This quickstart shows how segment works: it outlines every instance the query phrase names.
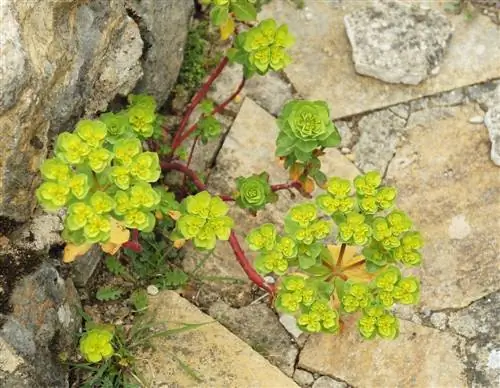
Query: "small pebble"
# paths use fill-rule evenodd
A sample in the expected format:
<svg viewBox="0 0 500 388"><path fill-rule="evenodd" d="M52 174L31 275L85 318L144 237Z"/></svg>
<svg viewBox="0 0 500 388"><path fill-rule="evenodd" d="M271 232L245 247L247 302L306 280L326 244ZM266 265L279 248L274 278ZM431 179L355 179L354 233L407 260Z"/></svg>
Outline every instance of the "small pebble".
<svg viewBox="0 0 500 388"><path fill-rule="evenodd" d="M275 283L275 279L271 276L265 276L264 279L265 282L269 284L273 284Z"/></svg>
<svg viewBox="0 0 500 388"><path fill-rule="evenodd" d="M343 147L342 149L341 147L341 152L344 154L349 154L351 151L351 149L347 147Z"/></svg>
<svg viewBox="0 0 500 388"><path fill-rule="evenodd" d="M158 288L154 285L149 285L146 290L148 294L153 296L158 294L159 292Z"/></svg>
<svg viewBox="0 0 500 388"><path fill-rule="evenodd" d="M350 154L346 154L346 158L351 161L354 162L355 160L355 155L352 153L348 153Z"/></svg>
<svg viewBox="0 0 500 388"><path fill-rule="evenodd" d="M482 116L473 116L467 121L472 124L482 124L484 120L484 117Z"/></svg>
<svg viewBox="0 0 500 388"><path fill-rule="evenodd" d="M296 318L294 316L286 314L282 314L284 315L281 315L279 320L280 322L287 331L296 339L298 339L303 332L299 329L296 322Z"/></svg>

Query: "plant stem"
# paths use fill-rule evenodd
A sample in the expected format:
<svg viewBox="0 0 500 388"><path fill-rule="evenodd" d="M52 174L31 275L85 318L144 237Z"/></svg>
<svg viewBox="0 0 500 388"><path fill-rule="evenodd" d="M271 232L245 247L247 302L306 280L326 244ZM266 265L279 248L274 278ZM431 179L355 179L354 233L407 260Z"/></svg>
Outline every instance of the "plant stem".
<svg viewBox="0 0 500 388"><path fill-rule="evenodd" d="M342 243L339 254L336 265L337 268L341 268L341 263L342 265L343 258L346 248L346 244L344 243Z"/></svg>
<svg viewBox="0 0 500 388"><path fill-rule="evenodd" d="M181 136L193 111L206 95L208 92L210 87L215 80L220 74L226 65L227 65L229 60L227 56L224 56L221 61L214 70L211 74L209 78L202 86L198 92L196 93L187 109L185 114L177 130L172 142L172 152L183 142L178 140Z"/></svg>
<svg viewBox="0 0 500 388"><path fill-rule="evenodd" d="M293 182L279 184L271 185L271 188L273 192L294 188L298 190L302 187L301 183L297 181L291 181Z"/></svg>
<svg viewBox="0 0 500 388"><path fill-rule="evenodd" d="M341 269L344 270L345 270L353 268L357 266L359 266L365 263L366 261L367 260L363 259L359 261L351 264Z"/></svg>
<svg viewBox="0 0 500 388"><path fill-rule="evenodd" d="M122 247L127 248L137 253L141 252L142 251L142 247L140 243L139 242L139 233L137 229L132 229L131 239L123 244L122 243Z"/></svg>
<svg viewBox="0 0 500 388"><path fill-rule="evenodd" d="M266 283L262 277L257 273L246 256L239 243L233 230L230 232L229 243L235 255L237 260L250 280L259 287L273 295L275 292L275 287ZM176 162L161 162L161 166L162 170L175 170L183 173L191 179L198 190L202 191L206 190L206 186L199 178L196 173L184 165ZM229 198L226 196L221 196L222 199Z"/></svg>
<svg viewBox="0 0 500 388"><path fill-rule="evenodd" d="M229 239L229 243L238 261L250 280L259 287L274 296L275 290L275 286L267 284L264 280L255 270L245 255L239 243L235 233L232 230Z"/></svg>
<svg viewBox="0 0 500 388"><path fill-rule="evenodd" d="M240 83L236 91L228 98L222 103L213 109L210 115L213 115L222 112L229 103L240 93L243 88L245 84L246 80L243 78ZM195 123L183 134L178 137L177 143L173 143L172 147L174 151L181 144L195 131L197 127L197 123Z"/></svg>
<svg viewBox="0 0 500 388"><path fill-rule="evenodd" d="M186 165L188 167L189 167L193 157L194 151L196 147L199 137L200 136L196 136L193 141L189 155ZM185 185L186 181L187 175L184 175L183 181L183 185Z"/></svg>

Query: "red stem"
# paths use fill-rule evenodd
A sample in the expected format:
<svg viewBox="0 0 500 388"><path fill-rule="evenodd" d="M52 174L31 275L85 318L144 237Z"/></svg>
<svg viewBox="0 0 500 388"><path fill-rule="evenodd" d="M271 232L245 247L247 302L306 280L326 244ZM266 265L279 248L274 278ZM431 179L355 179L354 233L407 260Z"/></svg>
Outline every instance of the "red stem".
<svg viewBox="0 0 500 388"><path fill-rule="evenodd" d="M293 182L279 184L271 185L271 188L273 192L275 192L281 190L285 190L289 189L294 188L298 190L302 187L301 183L297 181L291 181Z"/></svg>
<svg viewBox="0 0 500 388"><path fill-rule="evenodd" d="M226 55L217 66L211 74L208 80L204 83L200 89L195 95L192 100L190 105L189 105L176 133L172 142L172 147L173 151L183 142L179 140L183 132L192 113L196 107L202 100L208 92L210 87L215 80L220 74L224 68L227 64L229 60Z"/></svg>
<svg viewBox="0 0 500 388"><path fill-rule="evenodd" d="M262 277L257 273L246 257L233 230L231 232L229 239L229 243L235 255L237 260L248 277L252 282L262 289L273 295L275 294L275 286L266 283Z"/></svg>
<svg viewBox="0 0 500 388"><path fill-rule="evenodd" d="M232 248L237 260L250 280L259 287L273 295L275 292L275 287L266 283L262 277L257 273L249 261L241 247L233 230L231 232L229 239L229 243ZM206 190L206 186L201 181L198 177L197 174L186 166L182 164L174 162L161 162L161 168L165 170L175 170L183 173L191 179L199 191L203 191ZM221 198L227 200L229 196L221 196Z"/></svg>
<svg viewBox="0 0 500 388"><path fill-rule="evenodd" d="M137 229L132 229L132 231L131 240L128 241L121 245L125 248L127 248L133 251L138 253L142 251L142 247L140 243L139 242L139 233Z"/></svg>
<svg viewBox="0 0 500 388"><path fill-rule="evenodd" d="M189 155L186 165L188 167L190 166L193 156L199 137L200 136L196 136L193 141ZM186 181L187 175L184 175L183 181L183 185L185 185Z"/></svg>
<svg viewBox="0 0 500 388"><path fill-rule="evenodd" d="M210 115L213 115L222 112L225 108L241 91L245 85L246 79L243 78L238 87L236 91L228 98L222 103L213 109ZM195 131L197 127L197 123L195 123L182 135L178 137L177 143L173 143L172 148L174 151L181 144Z"/></svg>

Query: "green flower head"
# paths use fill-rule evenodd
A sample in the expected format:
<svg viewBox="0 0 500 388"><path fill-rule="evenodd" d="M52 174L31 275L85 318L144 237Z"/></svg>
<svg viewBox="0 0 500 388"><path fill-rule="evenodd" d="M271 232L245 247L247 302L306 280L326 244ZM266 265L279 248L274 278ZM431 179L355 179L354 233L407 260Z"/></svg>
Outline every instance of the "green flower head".
<svg viewBox="0 0 500 388"><path fill-rule="evenodd" d="M155 152L143 152L135 156L130 167L130 174L137 179L148 182L155 182L159 179L161 172L159 161L159 155Z"/></svg>
<svg viewBox="0 0 500 388"><path fill-rule="evenodd" d="M92 148L96 148L101 147L107 134L107 128L105 124L101 121L97 120L80 120L76 126L75 133L83 140Z"/></svg>
<svg viewBox="0 0 500 388"><path fill-rule="evenodd" d="M286 236L280 238L276 246L277 251L281 253L285 258L289 259L293 258L297 256L298 249L297 244L291 237Z"/></svg>
<svg viewBox="0 0 500 388"><path fill-rule="evenodd" d="M135 138L130 138L118 141L114 144L113 151L116 160L119 164L127 166L131 164L134 157L139 154L142 150L142 145L139 139Z"/></svg>
<svg viewBox="0 0 500 388"><path fill-rule="evenodd" d="M379 305L373 305L366 308L363 312L364 314L358 322L358 329L361 335L366 339L373 339L377 334L384 339L395 339L399 333L399 320L393 315L384 310L384 307Z"/></svg>
<svg viewBox="0 0 500 388"><path fill-rule="evenodd" d="M152 111L149 106L143 105L133 105L129 108L128 113L129 121L132 126L132 129L138 134L146 138L151 137L154 131L154 123L156 119L156 115L153 109Z"/></svg>
<svg viewBox="0 0 500 388"><path fill-rule="evenodd" d="M365 217L361 214L355 212L347 213L346 221L339 225L339 240L346 243L350 243L354 245L363 245L367 244L369 240L372 233L372 229L365 222Z"/></svg>
<svg viewBox="0 0 500 388"><path fill-rule="evenodd" d="M294 37L290 34L286 25L277 26L276 22L272 19L265 19L256 26L245 32L240 33L236 38L234 48L230 49L228 56L232 62L243 64L246 79L256 72L262 75L271 69L275 71L281 70L291 62L291 58L286 51L294 42Z"/></svg>
<svg viewBox="0 0 500 388"><path fill-rule="evenodd" d="M74 174L68 182L68 187L70 188L71 192L76 198L81 200L86 197L88 192L90 188L88 176L85 174Z"/></svg>
<svg viewBox="0 0 500 388"><path fill-rule="evenodd" d="M398 210L394 210L387 217L388 222L390 225L393 236L400 236L401 234L410 230L412 226L412 223L408 216L403 212Z"/></svg>
<svg viewBox="0 0 500 388"><path fill-rule="evenodd" d="M58 210L64 206L67 202L69 198L70 194L70 188L65 184L60 184L53 182L48 181L41 184L36 191L36 196L39 202L45 210L50 211L54 211Z"/></svg>
<svg viewBox="0 0 500 388"><path fill-rule="evenodd" d="M89 219L94 213L91 207L86 204L87 203L81 202L76 202L69 206L68 211L68 215L65 220L65 224L67 228L71 231L75 231L80 229L84 227Z"/></svg>
<svg viewBox="0 0 500 388"><path fill-rule="evenodd" d="M288 218L299 226L303 228L309 226L317 217L317 209L314 203L302 203L291 208L287 215L287 219Z"/></svg>
<svg viewBox="0 0 500 388"><path fill-rule="evenodd" d="M268 252L263 252L259 255L255 261L255 267L258 272L265 275L269 273L274 273L278 275L283 275L287 271L288 267L288 262L286 258L278 251L272 251Z"/></svg>
<svg viewBox="0 0 500 388"><path fill-rule="evenodd" d="M124 191L118 190L115 195L114 197L115 203L114 213L118 216L123 216L128 210L132 209L132 206L130 202L130 198L128 194Z"/></svg>
<svg viewBox="0 0 500 388"><path fill-rule="evenodd" d="M101 329L94 329L86 332L80 339L80 352L87 361L91 363L97 363L104 359L108 359L114 354L114 350L111 341L114 335L109 331Z"/></svg>
<svg viewBox="0 0 500 388"><path fill-rule="evenodd" d="M206 219L200 217L195 215L190 214L186 214L181 216L177 222L177 228L181 234L185 239L191 239L197 236L206 222Z"/></svg>
<svg viewBox="0 0 500 388"><path fill-rule="evenodd" d="M207 223L202 227L194 238L194 243L197 248L204 250L210 250L214 249L216 245L217 237L214 229Z"/></svg>
<svg viewBox="0 0 500 388"><path fill-rule="evenodd" d="M341 199L335 198L329 194L323 194L316 197L316 203L320 209L328 215L332 215L337 212L343 213L345 214L351 212L354 208L355 202L353 198L346 197Z"/></svg>
<svg viewBox="0 0 500 388"><path fill-rule="evenodd" d="M246 237L246 241L250 249L256 251L262 251L260 250L270 251L274 248L276 243L277 233L275 225L268 223L266 223L257 228L252 230Z"/></svg>
<svg viewBox="0 0 500 388"><path fill-rule="evenodd" d="M94 172L99 173L109 166L113 156L111 152L104 148L95 148L89 153L88 158L89 166Z"/></svg>
<svg viewBox="0 0 500 388"><path fill-rule="evenodd" d="M104 215L95 214L91 214L87 219L87 221L83 228L83 233L85 238L87 242L94 243L101 242L105 242L109 239L111 228L111 223L109 217Z"/></svg>
<svg viewBox="0 0 500 388"><path fill-rule="evenodd" d="M327 190L334 198L341 199L348 197L351 191L351 184L348 180L342 179L338 177L333 177L328 180L326 187Z"/></svg>
<svg viewBox="0 0 500 388"><path fill-rule="evenodd" d="M382 180L380 174L376 171L370 171L364 175L360 175L354 179L354 184L357 194L361 196L373 196L377 194L377 189L380 185Z"/></svg>
<svg viewBox="0 0 500 388"><path fill-rule="evenodd" d="M119 188L123 190L127 190L130 186L131 180L129 174L129 168L125 166L116 166L112 167L109 173L109 177L111 181L112 182Z"/></svg>
<svg viewBox="0 0 500 388"><path fill-rule="evenodd" d="M375 282L376 287L382 291L391 292L393 291L396 284L399 280L401 278L401 274L400 270L396 267L392 266L387 269L376 277Z"/></svg>
<svg viewBox="0 0 500 388"><path fill-rule="evenodd" d="M157 191L153 189L151 185L148 183L141 182L133 186L130 190L130 203L131 207L136 208L147 211L153 210L159 203L161 199L160 195Z"/></svg>
<svg viewBox="0 0 500 388"><path fill-rule="evenodd" d="M309 311L300 315L297 321L299 328L307 332L317 332L322 331L332 333L338 332L340 328L338 312L330 306L327 300L316 300L310 307Z"/></svg>
<svg viewBox="0 0 500 388"><path fill-rule="evenodd" d="M106 141L113 144L124 136L129 133L130 127L128 116L126 113L116 113L108 112L101 115L99 119L106 125L107 131Z"/></svg>
<svg viewBox="0 0 500 388"><path fill-rule="evenodd" d="M365 284L359 283L353 283L349 281L344 284L344 291L343 295L341 299L342 308L348 313L352 313L368 306L371 301L371 295L368 288Z"/></svg>
<svg viewBox="0 0 500 388"><path fill-rule="evenodd" d="M113 198L107 194L101 191L96 191L90 198L90 205L92 208L94 213L99 214L104 214L109 212L113 210L115 206L115 202Z"/></svg>
<svg viewBox="0 0 500 388"><path fill-rule="evenodd" d="M253 175L247 178L241 177L236 179L237 192L236 201L237 205L244 209L248 209L255 212L264 208L266 204L277 200L277 195L272 190L268 182L270 176L266 173L262 173L258 175Z"/></svg>
<svg viewBox="0 0 500 388"><path fill-rule="evenodd" d="M124 214L123 219L124 223L127 228L141 230L139 231L150 232L154 227L155 223L155 219L154 215L148 212L143 211L137 208L130 209Z"/></svg>
<svg viewBox="0 0 500 388"><path fill-rule="evenodd" d="M325 102L318 101L293 100L286 104L277 120L277 123L280 130L276 143L276 155L282 157L289 155L302 162L306 162L312 159L312 151L321 147L332 147L337 146L340 142L340 136L338 132L330 118L329 108Z"/></svg>
<svg viewBox="0 0 500 388"><path fill-rule="evenodd" d="M59 159L48 159L43 162L40 168L40 170L44 179L49 180L56 181L61 183L69 180L71 171L68 165Z"/></svg>
<svg viewBox="0 0 500 388"><path fill-rule="evenodd" d="M79 164L83 162L90 151L89 145L81 139L78 135L67 132L63 132L57 138L55 150L56 156L64 162L70 164Z"/></svg>
<svg viewBox="0 0 500 388"><path fill-rule="evenodd" d="M138 94L140 95L129 94L127 98L130 105L133 106L138 106L142 107L147 110L152 111L156 111L157 105L156 101L155 101L154 97L148 95Z"/></svg>
<svg viewBox="0 0 500 388"><path fill-rule="evenodd" d="M420 284L418 279L412 276L400 279L394 288L392 292L393 297L400 303L405 304L414 304L418 303L419 298L420 294Z"/></svg>
<svg viewBox="0 0 500 388"><path fill-rule="evenodd" d="M202 143L205 144L209 141L216 138L220 135L221 131L221 125L218 120L217 120L212 116L207 116L209 117L204 117L199 120L197 124L197 131L196 133L200 135Z"/></svg>
<svg viewBox="0 0 500 388"><path fill-rule="evenodd" d="M378 207L382 210L388 209L392 207L394 204L397 195L397 191L395 188L391 187L381 187L383 188L379 189L375 196Z"/></svg>

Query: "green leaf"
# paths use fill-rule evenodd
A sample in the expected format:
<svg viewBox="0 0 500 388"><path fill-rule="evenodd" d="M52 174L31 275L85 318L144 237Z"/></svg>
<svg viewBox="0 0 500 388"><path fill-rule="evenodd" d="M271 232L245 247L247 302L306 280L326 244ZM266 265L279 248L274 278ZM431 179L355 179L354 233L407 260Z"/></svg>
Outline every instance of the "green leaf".
<svg viewBox="0 0 500 388"><path fill-rule="evenodd" d="M231 3L231 10L235 15L238 20L243 21L252 21L256 20L257 16L257 12L255 8L252 4L247 1L239 1Z"/></svg>
<svg viewBox="0 0 500 388"><path fill-rule="evenodd" d="M123 292L122 290L118 288L108 287L100 287L96 293L96 298L100 301L105 301L116 300L121 296Z"/></svg>
<svg viewBox="0 0 500 388"><path fill-rule="evenodd" d="M212 24L219 26L226 22L228 18L229 15L227 6L215 6L211 11L210 16Z"/></svg>
<svg viewBox="0 0 500 388"><path fill-rule="evenodd" d="M131 294L130 299L130 300L134 307L137 311L142 311L148 308L148 296L146 291L142 289L138 289L140 290L136 290Z"/></svg>
<svg viewBox="0 0 500 388"><path fill-rule="evenodd" d="M300 268L305 269L307 269L315 265L316 263L316 259L317 258L306 255L298 255L299 263Z"/></svg>
<svg viewBox="0 0 500 388"><path fill-rule="evenodd" d="M112 256L106 257L105 264L108 271L117 276L121 276L126 270L124 266L118 261L118 259Z"/></svg>
<svg viewBox="0 0 500 388"><path fill-rule="evenodd" d="M173 288L177 288L186 284L189 279L188 275L184 271L177 269L173 269L175 270L165 272L155 283L160 289Z"/></svg>
<svg viewBox="0 0 500 388"><path fill-rule="evenodd" d="M322 172L320 170L316 170L315 172L310 174L310 175L315 181L318 186L322 187L326 184L327 180L327 176Z"/></svg>

